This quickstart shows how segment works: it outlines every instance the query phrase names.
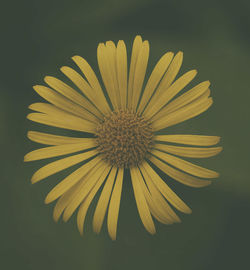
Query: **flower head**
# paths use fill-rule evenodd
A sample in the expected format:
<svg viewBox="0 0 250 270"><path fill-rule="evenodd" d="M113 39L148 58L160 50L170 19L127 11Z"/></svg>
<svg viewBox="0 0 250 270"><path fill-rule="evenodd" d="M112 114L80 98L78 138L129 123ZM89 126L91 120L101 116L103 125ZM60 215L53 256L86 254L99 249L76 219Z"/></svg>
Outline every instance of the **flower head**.
<svg viewBox="0 0 250 270"><path fill-rule="evenodd" d="M72 58L79 68L83 75L69 67L62 67L61 71L75 84L77 91L55 77L46 76L44 80L48 86L36 85L33 89L49 103L33 103L29 108L35 112L29 114L27 118L33 121L50 126L83 132L83 137L71 137L56 135L33 131L27 132L30 140L50 146L29 152L24 158L25 162L69 155L42 167L31 177L32 184L40 181L51 175L77 164L82 165L55 186L46 197L45 203L50 203L57 200L54 210L53 217L57 222L62 214L64 222L68 220L78 208L77 223L79 231L83 233L84 220L89 207L98 190L102 189L95 211L93 219L93 228L96 233L100 232L106 213L109 236L116 240L118 218L124 174L124 170L129 170L131 177L135 199L140 217L144 227L152 234L156 233L153 217L166 225L181 221L170 205L184 213L191 213L191 209L174 193L155 171L155 167L177 181L192 187L203 187L209 185L211 181L205 179L218 178L218 173L186 161L179 157L202 158L214 156L221 151L222 147L211 147L219 142L220 138L216 136L192 135L158 135L158 131L192 118L207 110L212 104L209 87L209 81L202 82L181 95L177 95L196 77L197 70L192 70L176 79L183 60L183 52L175 54L168 52L162 56L154 68L144 87L143 86L149 55L149 43L138 36L134 40L131 59L128 73L127 54L126 47L123 41L119 41L117 46L111 41L99 44L97 51L98 63L105 89L102 88L94 72L86 60L77 55ZM86 137L86 132L93 135Z"/></svg>

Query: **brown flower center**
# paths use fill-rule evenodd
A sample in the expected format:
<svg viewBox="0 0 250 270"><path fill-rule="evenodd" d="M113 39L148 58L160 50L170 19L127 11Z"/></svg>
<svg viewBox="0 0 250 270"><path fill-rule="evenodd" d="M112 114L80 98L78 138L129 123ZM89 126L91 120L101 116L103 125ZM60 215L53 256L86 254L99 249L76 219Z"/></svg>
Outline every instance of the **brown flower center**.
<svg viewBox="0 0 250 270"><path fill-rule="evenodd" d="M98 125L96 133L97 138L98 150L109 163L118 167L127 167L134 166L140 163L145 157L148 151L151 149L153 140L153 134L152 129L148 121L134 113L127 111L119 110L121 111L112 112L110 116L105 118L103 122Z"/></svg>

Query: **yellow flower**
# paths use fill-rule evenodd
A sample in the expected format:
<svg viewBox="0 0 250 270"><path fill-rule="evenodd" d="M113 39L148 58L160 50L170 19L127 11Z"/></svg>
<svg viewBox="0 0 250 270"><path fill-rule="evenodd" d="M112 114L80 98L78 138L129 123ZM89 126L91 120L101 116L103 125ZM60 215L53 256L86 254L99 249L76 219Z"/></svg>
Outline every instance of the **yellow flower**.
<svg viewBox="0 0 250 270"><path fill-rule="evenodd" d="M183 52L178 52L175 56L171 51L164 54L154 68L143 89L143 85L149 56L149 43L138 36L134 40L131 59L128 73L127 54L126 47L123 41L119 41L116 47L112 41L99 44L97 51L98 63L105 89L103 90L94 72L86 60L79 56L73 56L73 60L82 72L84 77L70 67L62 67L61 71L76 85L78 92L58 79L47 75L44 79L48 86L36 85L33 90L50 103L37 103L30 105L30 109L37 112L28 114L27 119L43 124L60 128L84 132L80 138L55 135L33 131L28 131L28 138L33 141L50 146L29 152L25 157L24 161L31 161L73 154L45 165L33 174L31 181L35 183L47 177L74 165L82 163L80 167L64 179L51 190L45 199L45 203L50 203L57 200L53 215L55 222L63 215L63 220L67 221L78 208L77 223L79 231L83 233L84 220L89 207L98 190L103 188L95 210L93 221L93 229L96 233L100 232L106 213L108 230L110 237L116 240L118 216L124 175L124 170L130 171L135 200L142 223L148 232L155 234L155 227L153 217L166 225L181 221L169 204L184 213L191 213L191 209L174 193L155 171L155 167L177 181L192 187L203 187L209 185L211 181L198 178L210 179L218 177L218 173L191 163L178 157L203 158L214 156L221 151L222 147L211 147L219 142L220 138L216 136L192 135L159 135L159 131L194 117L207 110L213 104L210 96L209 81L202 82L181 95L177 95L197 74L197 70L191 70L175 80L181 66L183 58ZM93 135L87 137L86 132Z"/></svg>

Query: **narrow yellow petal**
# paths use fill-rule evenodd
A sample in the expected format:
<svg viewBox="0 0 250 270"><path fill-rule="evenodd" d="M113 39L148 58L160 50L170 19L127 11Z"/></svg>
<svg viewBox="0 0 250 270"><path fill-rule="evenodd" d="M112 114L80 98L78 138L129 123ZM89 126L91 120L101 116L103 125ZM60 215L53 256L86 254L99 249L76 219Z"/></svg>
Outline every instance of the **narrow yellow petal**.
<svg viewBox="0 0 250 270"><path fill-rule="evenodd" d="M106 43L107 61L108 66L110 75L111 75L111 79L113 83L114 90L114 94L118 108L121 108L121 101L119 87L117 71L116 64L117 66L117 60L116 58L117 54L117 50L115 45L114 42L110 41L107 41Z"/></svg>
<svg viewBox="0 0 250 270"><path fill-rule="evenodd" d="M210 182L212 181L205 180L201 180L197 178L182 172L171 167L166 164L160 160L152 156L148 159L153 163L166 174L177 181L185 185L198 188L207 186L212 183Z"/></svg>
<svg viewBox="0 0 250 270"><path fill-rule="evenodd" d="M149 189L149 188L145 183L142 176L143 174L140 172L138 172L138 178L143 192L149 207L150 211L155 218L159 221L164 224L172 224L174 220L168 210L170 209L169 205L167 209L164 209L161 201L159 195L161 196L161 194L156 194L159 196L153 196ZM165 203L167 204L166 200Z"/></svg>
<svg viewBox="0 0 250 270"><path fill-rule="evenodd" d="M121 102L121 107L124 111L125 110L127 103L127 52L126 47L124 42L120 40L117 45L116 58L116 62L117 76L120 94Z"/></svg>
<svg viewBox="0 0 250 270"><path fill-rule="evenodd" d="M101 229L104 219L107 209L110 198L113 185L114 182L116 177L117 169L118 168L113 167L107 179L102 191L96 207L93 219L93 229L95 233L99 233Z"/></svg>
<svg viewBox="0 0 250 270"><path fill-rule="evenodd" d="M31 161L44 159L53 157L60 156L89 149L97 146L96 145L95 139L87 138L84 139L86 140L80 143L69 144L56 146L52 146L39 149L32 151L25 155L24 160L26 162Z"/></svg>
<svg viewBox="0 0 250 270"><path fill-rule="evenodd" d="M138 110L137 111L141 114L150 99L152 96L154 92L162 77L166 71L173 57L173 53L171 52L167 52L169 53L164 54L160 59L153 70L145 87L145 89L143 93L142 98L139 104Z"/></svg>
<svg viewBox="0 0 250 270"><path fill-rule="evenodd" d="M47 87L39 85L37 85L33 87L36 92L42 97L57 107L63 110L80 117L90 121L96 123L98 119L102 119L102 115L98 112L95 114L90 113L90 112L81 106L71 101L55 91Z"/></svg>
<svg viewBox="0 0 250 270"><path fill-rule="evenodd" d="M81 184L83 180L82 178L80 181L79 181L66 192L59 198L55 205L53 212L53 218L55 222L59 222L58 221L64 210L74 197L76 193L77 194L79 187Z"/></svg>
<svg viewBox="0 0 250 270"><path fill-rule="evenodd" d="M162 219L162 214L161 209L160 209L156 207L154 202L150 196L149 193L145 193L146 191L144 189L145 187L143 188L144 192L144 194L146 199L151 213L154 218L158 221L164 224L168 224L167 225L173 224L173 222L169 220L167 220L163 218Z"/></svg>
<svg viewBox="0 0 250 270"><path fill-rule="evenodd" d="M100 71L103 81L104 84L113 107L115 108L113 109L118 109L118 105L115 91L116 91L114 83L114 81L112 78L112 74L109 66L110 64L110 56L111 58L110 52L105 46L102 42L98 45L97 54L97 58Z"/></svg>
<svg viewBox="0 0 250 270"><path fill-rule="evenodd" d="M138 55L137 62L136 62L134 78L133 85L133 90L132 101L131 106L134 111L136 111L137 106L141 92L147 67L149 55L149 45L148 41L144 41L142 45L142 47Z"/></svg>
<svg viewBox="0 0 250 270"><path fill-rule="evenodd" d="M55 126L55 127L67 129L72 130L81 131L90 133L94 133L96 129L95 125L94 125L88 121L61 111L57 111L57 113L55 114L49 114L37 113L31 113L27 115L27 119L36 122L50 126Z"/></svg>
<svg viewBox="0 0 250 270"><path fill-rule="evenodd" d="M73 119L79 119L85 121L87 122L85 123L90 123L92 126L98 124L98 122L96 118L94 118L94 116L89 113L90 114L85 114L81 116L80 117L76 115L61 109L53 105L46 103L34 103L29 106L29 109L39 112L49 115L50 115L53 117L65 117L67 116L72 118ZM89 116L90 115L92 116Z"/></svg>
<svg viewBox="0 0 250 270"><path fill-rule="evenodd" d="M151 121L155 121L161 118L161 117L165 117L168 114L179 109L184 106L192 102L196 99L200 97L205 93L209 93L210 95L210 91L208 88L210 84L210 82L209 81L205 81L192 88L192 89L183 94L182 95L171 102L159 112L151 119Z"/></svg>
<svg viewBox="0 0 250 270"><path fill-rule="evenodd" d="M44 80L47 84L58 92L72 101L77 104L81 106L89 111L95 115L101 114L100 113L93 104L92 104L82 95L66 84L60 80L56 78L50 76L46 76L44 79Z"/></svg>
<svg viewBox="0 0 250 270"><path fill-rule="evenodd" d="M189 147L184 147L176 146L161 144L154 144L154 148L168 153L180 156L194 158L205 158L214 156L218 154L222 151L222 147L205 148Z"/></svg>
<svg viewBox="0 0 250 270"><path fill-rule="evenodd" d="M205 178L215 178L219 177L219 174L216 172L199 166L179 158L166 153L161 152L157 150L152 150L151 152L152 154L173 166L181 170L198 177Z"/></svg>
<svg viewBox="0 0 250 270"><path fill-rule="evenodd" d="M76 114L59 108L51 104L47 103L42 103L38 102L30 105L29 104L29 109L33 110L34 111L42 113L47 115L51 115L53 117L67 117L67 116L72 118L77 117L74 119L79 119L91 124L91 125L95 125L99 123L98 122L96 118L92 115L89 112L89 116L87 113L80 115L82 116L77 116Z"/></svg>
<svg viewBox="0 0 250 270"><path fill-rule="evenodd" d="M145 185L143 185L142 188L143 192L149 207L151 213L154 218L160 222L164 224L168 224L169 225L174 223L171 220L170 222L170 217L168 220L163 217L163 213L165 214L164 212L162 213L161 209L156 207L155 203L150 195L149 191L147 190Z"/></svg>
<svg viewBox="0 0 250 270"><path fill-rule="evenodd" d="M175 135L156 135L154 138L155 141L167 142L174 143L190 145L205 146L211 146L216 144L219 143L220 139L220 137L219 136L215 136L195 135L187 135L177 134Z"/></svg>
<svg viewBox="0 0 250 270"><path fill-rule="evenodd" d="M141 167L142 172L148 186L152 195L156 192L156 196L158 196L156 188L175 208L184 213L188 214L192 212L190 208L177 196L161 178L150 165L146 162L144 162Z"/></svg>
<svg viewBox="0 0 250 270"><path fill-rule="evenodd" d="M69 175L53 188L48 194L45 199L46 204L50 203L58 198L66 192L77 183L95 167L98 166L101 160L98 156L87 163L83 165L79 168Z"/></svg>
<svg viewBox="0 0 250 270"><path fill-rule="evenodd" d="M76 193L74 197L66 208L63 214L63 219L65 222L68 221L77 208L83 201L95 185L104 171L107 166L104 162L100 162L97 166L92 169L83 179L83 181L79 187L77 194Z"/></svg>
<svg viewBox="0 0 250 270"><path fill-rule="evenodd" d="M191 70L183 75L179 78L156 99L153 102L153 97L152 99L149 106L145 109L144 114L148 119L152 118L156 113L160 111L162 107L163 107L176 95L189 83L193 80L197 73L197 71L195 70Z"/></svg>
<svg viewBox="0 0 250 270"><path fill-rule="evenodd" d="M76 144L87 141L85 140L89 138L79 138L63 136L50 134L41 132L33 131L28 131L27 136L29 139L33 141L41 144L50 145L57 145L72 144Z"/></svg>
<svg viewBox="0 0 250 270"><path fill-rule="evenodd" d="M179 51L175 56L163 78L159 86L159 88L157 91L157 96L162 94L161 93L161 92L168 88L172 83L175 79L181 67L183 60L183 52Z"/></svg>
<svg viewBox="0 0 250 270"><path fill-rule="evenodd" d="M145 173L145 168L144 170L145 164L148 162L144 161L141 165L140 167L142 175L143 175L148 188L151 194L153 199L157 205L163 212L167 219L169 220L170 224L175 223L180 223L181 221L180 219L171 207L167 202L153 182L151 181L149 175L148 177L148 173Z"/></svg>
<svg viewBox="0 0 250 270"><path fill-rule="evenodd" d="M180 109L169 114L165 117L163 117L160 119L152 123L152 128L156 131L175 125L181 122L183 122L196 116L202 113L208 109L212 104L213 102L212 98L206 98L205 100L201 99L202 100L199 99L185 106Z"/></svg>
<svg viewBox="0 0 250 270"><path fill-rule="evenodd" d="M105 114L109 114L110 112L110 108L108 104L107 100L104 95L103 91L97 78L94 71L93 71L91 67L85 59L79 56L76 56L72 57L72 59L78 66L82 72L85 76L92 89L97 92L96 95L102 102L101 101L102 105L101 108L99 107Z"/></svg>
<svg viewBox="0 0 250 270"><path fill-rule="evenodd" d="M156 234L154 233L156 232L154 223L146 200L141 186L138 174L138 168L134 167L133 167L131 168L130 169L131 177L134 193L135 198L137 206L138 211L142 222L147 231L152 234Z"/></svg>
<svg viewBox="0 0 250 270"><path fill-rule="evenodd" d="M103 113L105 112L103 104L103 99L99 98L103 96L98 96L95 90L91 88L91 87L88 83L81 75L71 68L69 67L65 66L61 68L61 71L78 87L82 92L96 107L99 110Z"/></svg>
<svg viewBox="0 0 250 270"><path fill-rule="evenodd" d="M92 150L87 152L68 157L55 161L44 166L34 173L31 179L31 183L35 183L47 177L65 169L70 167L83 161L87 159L96 155L97 155L97 151L96 150Z"/></svg>
<svg viewBox="0 0 250 270"><path fill-rule="evenodd" d="M154 95L148 104L147 108L145 110L145 114L149 108L152 107L157 100L162 97L162 94L167 91L167 90L170 86L176 77L179 71L182 64L183 58L183 54L182 52L178 52L169 66L167 71L163 77L159 85L156 90Z"/></svg>
<svg viewBox="0 0 250 270"><path fill-rule="evenodd" d="M111 169L111 167L107 167L104 171L100 177L98 181L94 187L87 196L85 200L82 203L79 208L77 216L77 223L78 229L81 235L83 234L83 228L86 215L89 207L94 197L101 186L105 180Z"/></svg>
<svg viewBox="0 0 250 270"><path fill-rule="evenodd" d="M117 227L118 219L120 204L122 188L123 181L124 169L119 167L117 176L112 193L112 195L110 201L107 220L108 231L110 236L112 240L115 240L116 238Z"/></svg>
<svg viewBox="0 0 250 270"><path fill-rule="evenodd" d="M141 36L136 36L134 40L133 45L131 59L129 71L128 85L128 89L127 104L128 109L131 109L132 107L133 88L134 82L134 78L136 66L137 61L139 53L142 48L142 40Z"/></svg>
<svg viewBox="0 0 250 270"><path fill-rule="evenodd" d="M72 80L72 81L83 93L97 108L99 110L104 114L105 114L107 107L106 105L105 107L105 103L107 103L106 99L103 94L99 95L98 96L97 91L94 90L96 89L92 89L90 85L88 83L81 75L71 68L64 66L66 67L62 67L61 70L68 78Z"/></svg>

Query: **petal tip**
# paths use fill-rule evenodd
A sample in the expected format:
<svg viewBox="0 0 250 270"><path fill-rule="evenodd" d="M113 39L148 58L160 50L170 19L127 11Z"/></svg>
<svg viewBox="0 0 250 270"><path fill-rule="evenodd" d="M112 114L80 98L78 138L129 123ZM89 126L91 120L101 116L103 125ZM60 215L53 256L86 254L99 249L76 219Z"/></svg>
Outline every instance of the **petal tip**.
<svg viewBox="0 0 250 270"><path fill-rule="evenodd" d="M142 42L142 39L141 34L140 36L139 34L135 36L135 40L141 40Z"/></svg>
<svg viewBox="0 0 250 270"><path fill-rule="evenodd" d="M183 51L178 51L179 52L175 55L177 56L177 55L182 58L183 58L183 53L184 55Z"/></svg>
<svg viewBox="0 0 250 270"><path fill-rule="evenodd" d="M36 179L32 177L30 181L31 181L31 184L34 184L38 181Z"/></svg>
<svg viewBox="0 0 250 270"><path fill-rule="evenodd" d="M74 61L78 61L77 60L82 58L80 57L82 56L76 55L75 55L70 58Z"/></svg>
<svg viewBox="0 0 250 270"><path fill-rule="evenodd" d="M64 72L65 71L69 68L66 66L62 66L60 69L60 71Z"/></svg>
<svg viewBox="0 0 250 270"><path fill-rule="evenodd" d="M49 197L51 196L47 195L44 201L45 204L48 204L52 202L53 200Z"/></svg>
<svg viewBox="0 0 250 270"><path fill-rule="evenodd" d="M53 77L48 75L47 74L44 78L44 80L48 85L51 80L52 78L53 80Z"/></svg>
<svg viewBox="0 0 250 270"><path fill-rule="evenodd" d="M39 175L36 174L38 173L34 173L32 177L31 178L31 183L33 184L38 182L43 179L40 177L39 179Z"/></svg>
<svg viewBox="0 0 250 270"><path fill-rule="evenodd" d="M64 222L67 222L69 220L70 216L66 214L64 214L68 212L64 212L63 219Z"/></svg>
<svg viewBox="0 0 250 270"><path fill-rule="evenodd" d="M116 234L114 233L109 232L109 235L112 241L115 241L116 239Z"/></svg>
<svg viewBox="0 0 250 270"><path fill-rule="evenodd" d="M37 92L39 90L40 86L41 85L35 85L31 87Z"/></svg>
<svg viewBox="0 0 250 270"><path fill-rule="evenodd" d="M60 216L56 215L58 214L53 213L53 219L55 223L56 221L56 224L59 220Z"/></svg>
<svg viewBox="0 0 250 270"><path fill-rule="evenodd" d="M199 72L195 69L194 68L191 72L195 75Z"/></svg>
<svg viewBox="0 0 250 270"><path fill-rule="evenodd" d="M28 155L27 153L24 157L24 160L22 161L27 162L29 161Z"/></svg>

